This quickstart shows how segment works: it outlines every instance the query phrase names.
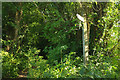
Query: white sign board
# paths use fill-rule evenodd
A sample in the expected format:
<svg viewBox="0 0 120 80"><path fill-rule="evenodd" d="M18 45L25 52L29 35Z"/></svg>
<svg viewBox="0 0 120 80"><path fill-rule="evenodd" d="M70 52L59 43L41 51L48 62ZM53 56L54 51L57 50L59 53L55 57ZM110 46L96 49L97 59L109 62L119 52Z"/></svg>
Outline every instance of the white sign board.
<svg viewBox="0 0 120 80"><path fill-rule="evenodd" d="M76 14L77 18L80 20L84 22L84 18L78 14Z"/></svg>

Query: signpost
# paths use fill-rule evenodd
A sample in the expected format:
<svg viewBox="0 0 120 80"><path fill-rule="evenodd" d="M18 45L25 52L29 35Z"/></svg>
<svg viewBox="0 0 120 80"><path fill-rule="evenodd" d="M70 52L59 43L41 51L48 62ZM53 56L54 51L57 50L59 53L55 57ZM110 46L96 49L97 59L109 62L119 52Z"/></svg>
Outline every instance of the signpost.
<svg viewBox="0 0 120 80"><path fill-rule="evenodd" d="M77 18L81 21L83 22L82 32L83 32L82 36L83 42L83 56L84 64L86 65L87 64L88 56L89 45L88 42L89 42L87 32L87 23L86 18L81 16L78 14L76 14Z"/></svg>

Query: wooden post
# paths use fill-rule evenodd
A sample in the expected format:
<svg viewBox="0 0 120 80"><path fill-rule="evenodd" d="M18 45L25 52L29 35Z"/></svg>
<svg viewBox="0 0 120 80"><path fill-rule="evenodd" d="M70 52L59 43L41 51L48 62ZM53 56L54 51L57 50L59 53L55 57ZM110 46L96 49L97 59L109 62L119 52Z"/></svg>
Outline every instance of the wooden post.
<svg viewBox="0 0 120 80"><path fill-rule="evenodd" d="M88 41L88 36L87 32L88 34L87 25L86 17L84 17L83 28L82 27L83 32L82 37L83 35L83 54L84 64L86 65L88 60L88 56L89 44L88 45L89 41L88 43L89 39Z"/></svg>
<svg viewBox="0 0 120 80"><path fill-rule="evenodd" d="M88 27L89 29L89 24L87 27L87 23L86 16L85 14L84 17L83 17L78 14L75 15L77 16L79 20L83 22L82 32L83 46L83 56L84 64L86 65L88 60L88 56L89 46L89 31Z"/></svg>

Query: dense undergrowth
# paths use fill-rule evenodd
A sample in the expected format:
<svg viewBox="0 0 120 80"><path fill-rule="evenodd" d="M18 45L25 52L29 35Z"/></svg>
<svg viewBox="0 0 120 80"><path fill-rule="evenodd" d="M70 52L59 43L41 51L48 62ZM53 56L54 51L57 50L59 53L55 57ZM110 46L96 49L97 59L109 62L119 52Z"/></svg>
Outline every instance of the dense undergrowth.
<svg viewBox="0 0 120 80"><path fill-rule="evenodd" d="M19 74L19 70L23 70L28 69L27 71L28 73L27 77L30 78L78 78L97 78L117 78L119 77L118 64L116 64L107 56L102 55L104 54L100 54L96 56L89 56L89 60L87 65L84 65L83 63L83 59L81 57L77 56L76 58L75 53L76 52L72 52L70 53L65 55L65 56L61 62L58 62L58 60L56 60L50 63L48 60L42 59L42 56L38 56L33 54L38 54L39 50L35 49L31 49L28 53L19 53L23 55L18 57L16 55L10 54L7 52L2 52L3 57L3 61L4 61L2 65L3 65L3 77L7 77L16 78Z"/></svg>

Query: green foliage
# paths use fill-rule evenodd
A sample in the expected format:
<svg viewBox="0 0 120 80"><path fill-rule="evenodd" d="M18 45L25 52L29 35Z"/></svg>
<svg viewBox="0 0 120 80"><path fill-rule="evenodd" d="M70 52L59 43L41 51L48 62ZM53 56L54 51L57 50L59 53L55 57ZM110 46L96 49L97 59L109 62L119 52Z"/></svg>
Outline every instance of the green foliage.
<svg viewBox="0 0 120 80"><path fill-rule="evenodd" d="M31 3L3 3L3 14L2 12L3 20L3 41L2 39L3 48L2 55L3 59L2 64L3 62L3 77L15 78L19 76L20 72L28 72L27 77L30 78L87 78L118 78L120 74L120 67L119 69L120 64L118 64L120 58L119 51L119 32L118 21L119 13L118 9L119 5L118 3L97 3L99 2L94 3L72 3L74 2L66 3L39 3L35 2ZM90 51L89 60L87 65L83 65L82 48L83 50L82 41L82 27L78 28L78 20L76 17L77 13L83 16L82 14L86 13L87 22L91 24L90 27ZM44 57L47 56L47 58Z"/></svg>
<svg viewBox="0 0 120 80"><path fill-rule="evenodd" d="M55 47L57 48L48 47L48 50L46 46L46 49L44 51L48 52L48 60L50 64L54 64L55 59L56 60L60 60L58 61L62 60L62 57L66 54L64 52L67 50L68 46L66 45L62 46L58 45L58 46ZM60 56L61 56L61 57L60 58Z"/></svg>
<svg viewBox="0 0 120 80"><path fill-rule="evenodd" d="M91 78L118 78L118 65L114 65L108 56L104 56L104 55L99 53L99 55L95 56L90 56L89 64L87 65L88 71L87 75L88 74L93 73L93 75L91 75Z"/></svg>
<svg viewBox="0 0 120 80"><path fill-rule="evenodd" d="M14 76L14 78L18 76L18 70L19 70L17 66L19 65L20 61L14 57L14 55L4 51L2 51L2 58L3 56L2 61L3 65L2 63L2 68L3 72L2 70L3 78L7 77L5 78L13 78Z"/></svg>
<svg viewBox="0 0 120 80"><path fill-rule="evenodd" d="M55 66L52 66L51 68L51 66L46 69L44 73L44 76L42 77L49 78L73 78L77 77L77 72L78 72L75 63L74 65L75 62L72 57L73 57L74 54L75 56L75 52L71 52L71 53L68 54L70 55L65 55L66 57L62 60L64 61L59 63L56 59L55 64Z"/></svg>
<svg viewBox="0 0 120 80"><path fill-rule="evenodd" d="M43 74L43 73L46 68L48 64L46 64L47 60L42 59L43 57L44 56L40 56L36 55L41 51L39 50L38 50L35 48L31 49L27 52L29 53L25 55L28 57L28 63L26 64L26 68L30 69L28 71L28 77L31 78L41 78Z"/></svg>
<svg viewBox="0 0 120 80"><path fill-rule="evenodd" d="M97 58L94 56L90 56L89 64L86 67L81 61L83 60L79 57L76 57L75 59L75 52L72 52L66 55L65 56L63 60L64 61L59 63L56 59L54 62L56 63L54 65L50 65L46 66L42 74L42 76L39 75L41 75L39 71L40 69L35 68L33 73L32 71L31 74L36 76L33 77L48 78L87 78L85 77L90 78L118 78L118 72L117 74L118 69L116 68L119 66L112 64L108 63L111 61L106 59L108 58L104 59L102 54L101 56L100 54L100 56L101 57ZM97 59L99 60L96 60Z"/></svg>
<svg viewBox="0 0 120 80"><path fill-rule="evenodd" d="M19 71L23 70L23 71L27 69L29 69L28 73L29 71L28 77L32 78L38 76L36 77L41 77L45 68L47 67L46 64L47 66L46 62L48 61L42 59L43 57L44 56L40 56L36 55L41 51L39 50L35 49L37 48L32 48L34 49L28 50L27 54L26 52L23 52L15 54L11 54L7 52L2 51L3 61L2 60L3 64L3 67L2 65L3 69L3 76L4 78L9 77L14 78L12 77L17 77L19 73ZM36 72L38 72L40 73L36 75ZM35 66L35 70L34 68Z"/></svg>

